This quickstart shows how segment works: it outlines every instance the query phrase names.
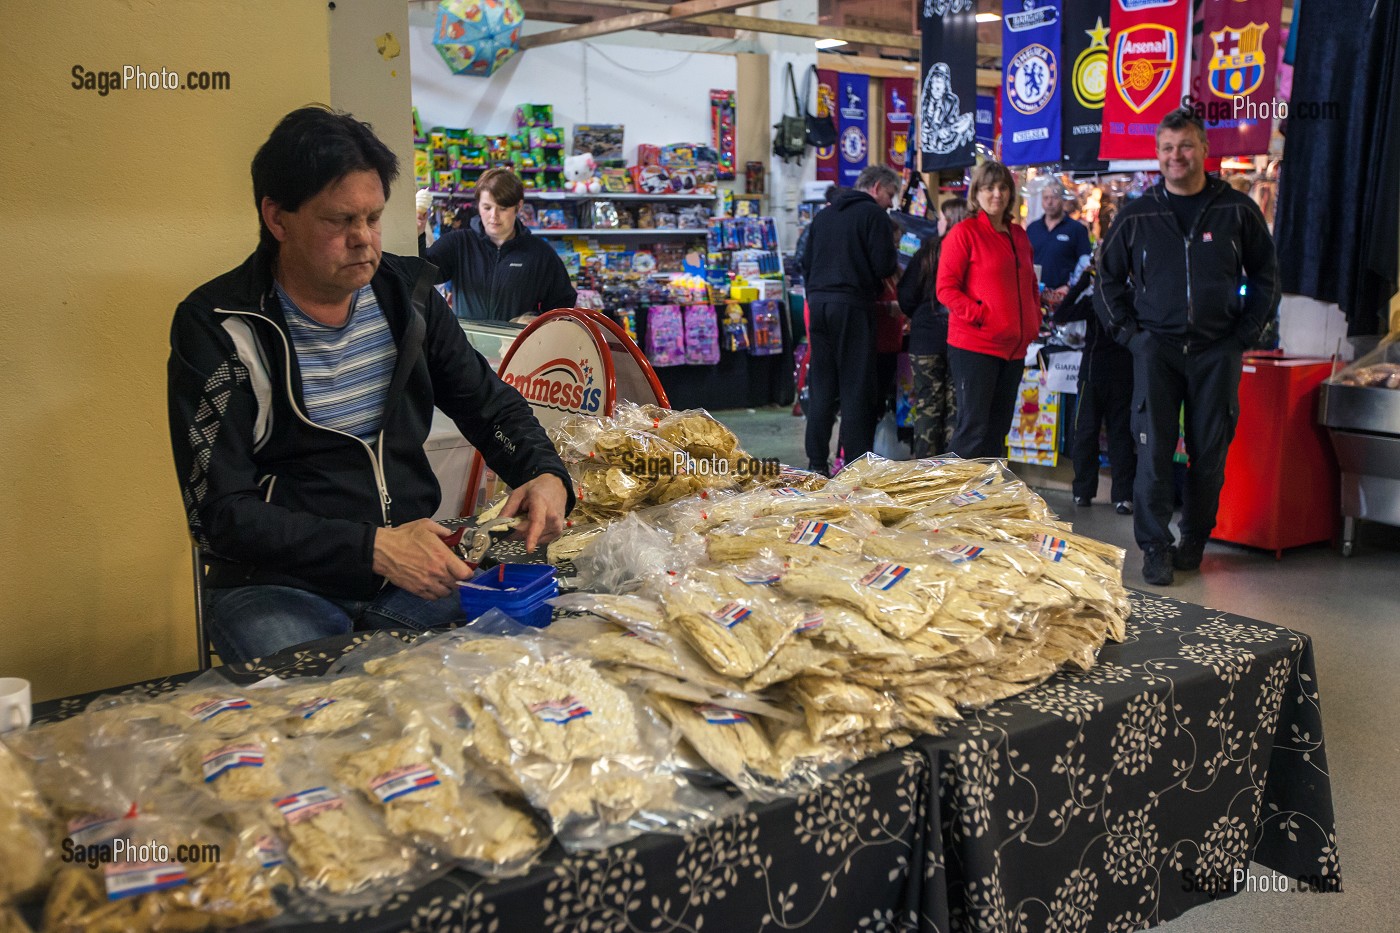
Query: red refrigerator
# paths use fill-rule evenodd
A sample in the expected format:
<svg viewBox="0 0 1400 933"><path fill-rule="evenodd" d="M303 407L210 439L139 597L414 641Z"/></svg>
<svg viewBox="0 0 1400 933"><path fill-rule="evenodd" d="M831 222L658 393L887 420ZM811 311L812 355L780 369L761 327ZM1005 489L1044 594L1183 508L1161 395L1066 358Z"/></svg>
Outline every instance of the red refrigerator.
<svg viewBox="0 0 1400 933"><path fill-rule="evenodd" d="M1228 456L1214 539L1271 550L1280 558L1283 549L1333 539L1339 516L1337 463L1324 427L1316 422L1319 388L1334 370L1331 360L1246 354L1239 391L1240 409L1238 426Z"/></svg>

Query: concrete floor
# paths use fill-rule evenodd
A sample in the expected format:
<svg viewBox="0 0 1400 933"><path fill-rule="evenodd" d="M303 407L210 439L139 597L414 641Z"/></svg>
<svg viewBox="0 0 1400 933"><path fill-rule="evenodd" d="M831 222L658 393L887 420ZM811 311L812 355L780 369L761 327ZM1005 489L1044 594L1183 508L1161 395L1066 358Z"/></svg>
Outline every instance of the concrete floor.
<svg viewBox="0 0 1400 933"><path fill-rule="evenodd" d="M1400 929L1400 884L1388 881L1394 843L1400 836L1400 658L1400 529L1363 522L1354 557L1342 558L1336 546L1318 545L1289 550L1277 561L1272 553L1210 542L1200 572L1178 573L1174 586L1159 588L1143 583L1140 555L1133 542L1131 517L1118 516L1108 504L1108 478L1105 472L1095 506L1076 508L1068 491L1041 487L1044 471L1024 471L1024 476L1076 531L1126 548L1125 585L1302 631L1314 640L1344 890L1343 894L1245 893L1200 907L1160 928L1173 933L1267 930L1276 933L1319 930L1380 931ZM789 408L715 412L737 434L753 457L780 457L785 463L803 465L803 419L793 417Z"/></svg>

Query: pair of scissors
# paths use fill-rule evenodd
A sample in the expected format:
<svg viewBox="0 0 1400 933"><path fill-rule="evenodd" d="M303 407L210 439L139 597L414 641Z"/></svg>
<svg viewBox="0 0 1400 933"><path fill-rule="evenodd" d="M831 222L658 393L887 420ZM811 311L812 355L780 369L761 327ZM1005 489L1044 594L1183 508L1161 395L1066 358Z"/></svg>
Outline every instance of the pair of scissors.
<svg viewBox="0 0 1400 933"><path fill-rule="evenodd" d="M475 516L466 518L447 520L440 523L452 532L442 541L475 571L492 545L492 534L513 530L520 523L517 517L502 518L497 516Z"/></svg>

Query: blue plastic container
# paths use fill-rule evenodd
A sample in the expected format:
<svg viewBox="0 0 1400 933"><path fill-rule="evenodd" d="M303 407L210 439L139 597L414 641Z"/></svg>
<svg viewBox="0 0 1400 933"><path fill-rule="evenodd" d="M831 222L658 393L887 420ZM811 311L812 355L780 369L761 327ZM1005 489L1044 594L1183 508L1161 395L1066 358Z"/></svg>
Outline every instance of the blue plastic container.
<svg viewBox="0 0 1400 933"><path fill-rule="evenodd" d="M546 601L558 595L558 584L553 565L505 563L480 572L470 580L458 584L461 604L469 622L495 607L522 624L534 627L547 627L552 618L552 608Z"/></svg>

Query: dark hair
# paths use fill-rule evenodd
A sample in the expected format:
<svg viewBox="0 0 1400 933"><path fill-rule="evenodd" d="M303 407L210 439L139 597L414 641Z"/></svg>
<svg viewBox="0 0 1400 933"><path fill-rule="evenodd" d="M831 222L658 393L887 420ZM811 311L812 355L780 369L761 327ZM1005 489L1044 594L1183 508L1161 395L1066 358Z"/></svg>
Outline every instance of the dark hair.
<svg viewBox="0 0 1400 933"><path fill-rule="evenodd" d="M967 217L969 212L968 202L966 199L954 197L944 201L939 210L943 217L948 222L949 228Z"/></svg>
<svg viewBox="0 0 1400 933"><path fill-rule="evenodd" d="M386 201L392 184L398 175L398 158L374 133L372 127L348 114L318 104L300 108L284 116L254 157L251 167L255 204L258 211L260 232L259 250L276 252L277 241L262 219L261 205L264 198L269 198L284 210L295 211L329 185L355 171L374 171L380 176Z"/></svg>
<svg viewBox="0 0 1400 933"><path fill-rule="evenodd" d="M1194 111L1186 108L1180 108L1170 112L1164 116L1158 125L1156 132L1157 136L1164 130L1180 131L1185 129L1189 126L1194 128L1200 140L1204 143L1207 139L1204 122Z"/></svg>
<svg viewBox="0 0 1400 933"><path fill-rule="evenodd" d="M936 280L937 268L940 254L941 240L934 234L922 240L921 248L925 251L922 268L920 272L924 286L932 297L933 303L937 305L936 294Z"/></svg>
<svg viewBox="0 0 1400 933"><path fill-rule="evenodd" d="M508 209L521 203L524 197L525 190L522 182L509 168L495 167L483 173L477 183L477 191L489 193L498 206Z"/></svg>

